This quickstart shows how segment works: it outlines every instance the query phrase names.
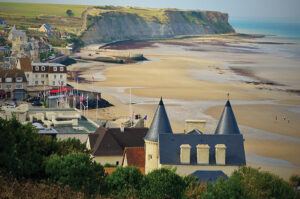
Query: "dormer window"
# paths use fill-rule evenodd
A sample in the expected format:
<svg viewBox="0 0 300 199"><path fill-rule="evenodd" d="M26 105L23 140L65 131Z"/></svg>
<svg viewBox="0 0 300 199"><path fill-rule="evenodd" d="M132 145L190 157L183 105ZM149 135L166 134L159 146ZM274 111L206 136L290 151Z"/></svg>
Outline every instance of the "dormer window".
<svg viewBox="0 0 300 199"><path fill-rule="evenodd" d="M16 82L22 82L23 78L21 77L17 77L16 80Z"/></svg>
<svg viewBox="0 0 300 199"><path fill-rule="evenodd" d="M39 71L39 67L37 66L35 66L35 70L38 71Z"/></svg>
<svg viewBox="0 0 300 199"><path fill-rule="evenodd" d="M57 67L53 67L53 71L57 71Z"/></svg>
<svg viewBox="0 0 300 199"><path fill-rule="evenodd" d="M43 71L45 71L45 66L42 66L41 69Z"/></svg>
<svg viewBox="0 0 300 199"><path fill-rule="evenodd" d="M64 71L64 67L60 67L60 70L61 72Z"/></svg>
<svg viewBox="0 0 300 199"><path fill-rule="evenodd" d="M0 82L2 82L2 78L0 78Z"/></svg>
<svg viewBox="0 0 300 199"><path fill-rule="evenodd" d="M12 78L11 77L7 77L5 80L5 82L12 82Z"/></svg>

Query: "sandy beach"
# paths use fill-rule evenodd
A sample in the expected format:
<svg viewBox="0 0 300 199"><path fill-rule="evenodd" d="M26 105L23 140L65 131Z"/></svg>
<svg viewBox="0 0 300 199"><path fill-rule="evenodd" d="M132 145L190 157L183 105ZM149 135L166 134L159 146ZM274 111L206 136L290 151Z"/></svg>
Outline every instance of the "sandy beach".
<svg viewBox="0 0 300 199"><path fill-rule="evenodd" d="M78 87L91 90L102 92L102 96L115 106L98 110L98 119L102 120L115 121L129 116L129 87L132 92L133 112L149 116L145 124L149 127L159 99L163 96L174 133L183 133L185 119L205 119L207 123L207 133L213 133L227 98L228 92L241 132L245 138L245 148L248 165L270 171L286 179L292 174L300 174L300 157L296 154L300 149L300 99L299 95L300 87L300 60L279 49L300 44L296 43L264 38L247 38L227 36L210 36L177 40L146 42L139 45L125 43L122 47L114 46L110 49L108 45L103 49L99 49L99 45L88 46L75 56L100 56L143 54L149 61L132 64L115 64L96 62L79 62L68 67L68 70L80 72L80 77L88 81L78 83ZM95 118L95 110L89 110L89 117ZM71 81L72 85L76 87L76 83ZM96 78L92 83L92 76Z"/></svg>

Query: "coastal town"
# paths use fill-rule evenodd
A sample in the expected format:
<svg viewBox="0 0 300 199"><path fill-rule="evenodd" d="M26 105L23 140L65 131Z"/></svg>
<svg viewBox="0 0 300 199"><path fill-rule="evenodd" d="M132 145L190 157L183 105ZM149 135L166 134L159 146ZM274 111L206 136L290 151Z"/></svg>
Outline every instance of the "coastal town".
<svg viewBox="0 0 300 199"><path fill-rule="evenodd" d="M14 13L15 5L26 8L26 4L0 3L13 10L6 13L0 10L0 188L0 198L23 198L25 192L27 198L112 198L298 198L300 188L298 159L299 98L297 58L277 55L276 49L299 45L295 42L277 39L268 40L265 35L239 33L229 24L228 13L210 11L171 9L153 9L125 6L90 6L72 5L59 8L56 14L31 14L18 17ZM286 63L287 76L281 75L281 69L270 72L270 65L278 67ZM43 4L27 4L31 6L40 6L44 9ZM51 9L56 9L56 5L46 4Z"/></svg>

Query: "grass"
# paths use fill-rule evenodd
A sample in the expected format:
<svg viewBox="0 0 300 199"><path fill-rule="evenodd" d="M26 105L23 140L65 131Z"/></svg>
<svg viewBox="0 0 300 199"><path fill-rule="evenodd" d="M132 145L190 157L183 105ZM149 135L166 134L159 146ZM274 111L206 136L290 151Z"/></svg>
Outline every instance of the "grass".
<svg viewBox="0 0 300 199"><path fill-rule="evenodd" d="M0 19L4 19L9 25L17 24L19 28L25 29L30 27L31 28L36 28L40 27L44 23L48 23L55 28L67 31L71 33L76 33L81 30L82 21L81 17L82 13L88 6L80 5L73 5L51 4L22 3L4 2L0 2ZM74 14L74 17L68 17L66 13L67 9L71 9Z"/></svg>

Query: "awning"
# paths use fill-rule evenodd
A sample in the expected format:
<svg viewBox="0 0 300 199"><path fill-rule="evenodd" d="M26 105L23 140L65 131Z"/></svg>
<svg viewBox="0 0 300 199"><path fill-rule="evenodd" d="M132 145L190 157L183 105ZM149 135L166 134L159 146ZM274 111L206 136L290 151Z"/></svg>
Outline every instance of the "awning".
<svg viewBox="0 0 300 199"><path fill-rule="evenodd" d="M4 91L0 91L0 95L5 95L5 92Z"/></svg>
<svg viewBox="0 0 300 199"><path fill-rule="evenodd" d="M62 88L64 89L51 90L50 93L57 93L61 92L70 91L70 89L66 88Z"/></svg>

